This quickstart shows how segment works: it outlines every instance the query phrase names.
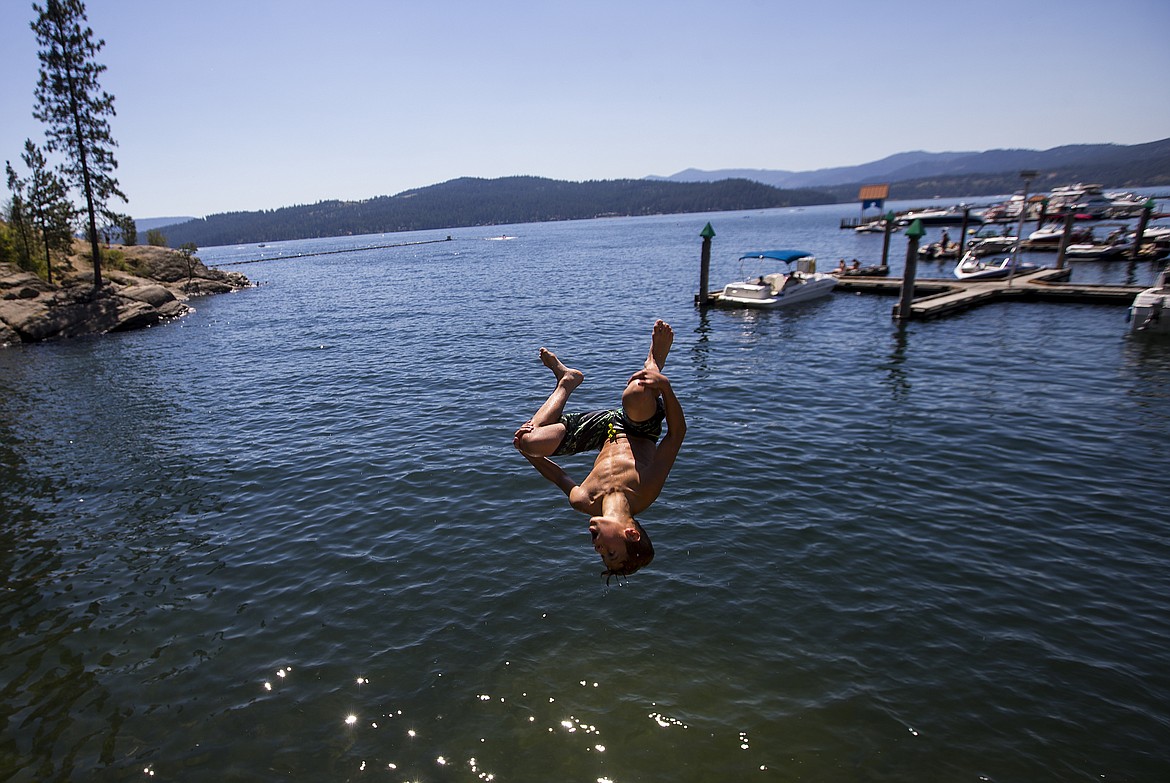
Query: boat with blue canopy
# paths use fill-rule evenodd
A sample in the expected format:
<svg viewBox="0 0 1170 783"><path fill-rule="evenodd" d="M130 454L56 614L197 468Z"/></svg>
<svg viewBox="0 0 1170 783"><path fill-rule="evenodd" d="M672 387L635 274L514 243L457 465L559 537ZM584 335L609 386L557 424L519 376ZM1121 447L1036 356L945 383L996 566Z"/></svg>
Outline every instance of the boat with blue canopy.
<svg viewBox="0 0 1170 783"><path fill-rule="evenodd" d="M726 284L715 302L723 306L765 308L775 308L827 296L836 285L836 277L816 272L816 258L811 252L795 249L750 251L739 258L741 280ZM787 267L781 271L773 271L779 263Z"/></svg>

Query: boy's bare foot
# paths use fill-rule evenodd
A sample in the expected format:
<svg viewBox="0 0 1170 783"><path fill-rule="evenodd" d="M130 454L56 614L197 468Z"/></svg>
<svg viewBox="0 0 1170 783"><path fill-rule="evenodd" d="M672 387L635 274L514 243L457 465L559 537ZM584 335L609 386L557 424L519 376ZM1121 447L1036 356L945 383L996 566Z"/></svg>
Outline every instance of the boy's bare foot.
<svg viewBox="0 0 1170 783"><path fill-rule="evenodd" d="M673 342L674 333L670 325L659 318L655 323L652 332L651 344L647 363L653 362L660 371L664 365Z"/></svg>
<svg viewBox="0 0 1170 783"><path fill-rule="evenodd" d="M570 390L574 389L583 382L584 377L581 371L565 366L554 353L542 347L539 353L542 363L552 371L559 384L563 385Z"/></svg>

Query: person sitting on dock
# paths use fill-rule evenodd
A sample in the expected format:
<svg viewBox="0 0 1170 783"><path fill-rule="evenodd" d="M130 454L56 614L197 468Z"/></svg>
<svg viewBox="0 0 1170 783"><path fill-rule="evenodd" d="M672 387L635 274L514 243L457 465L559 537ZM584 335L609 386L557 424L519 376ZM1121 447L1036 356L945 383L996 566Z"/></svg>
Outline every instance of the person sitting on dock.
<svg viewBox="0 0 1170 783"><path fill-rule="evenodd" d="M585 380L581 371L565 366L553 352L541 347L539 354L542 363L552 371L557 386L536 414L515 432L513 444L538 472L564 492L573 509L588 515L594 550L602 557L607 584L610 577L631 575L652 560L654 553L650 538L634 516L648 508L658 497L680 449L686 430L685 415L669 381L661 372L673 341L673 329L659 318L653 327L649 352L642 368L632 375L621 395L621 408L580 413L563 413L570 394ZM592 469L581 484L576 483L550 458L596 450L600 449ZM668 432L658 442L664 419Z"/></svg>

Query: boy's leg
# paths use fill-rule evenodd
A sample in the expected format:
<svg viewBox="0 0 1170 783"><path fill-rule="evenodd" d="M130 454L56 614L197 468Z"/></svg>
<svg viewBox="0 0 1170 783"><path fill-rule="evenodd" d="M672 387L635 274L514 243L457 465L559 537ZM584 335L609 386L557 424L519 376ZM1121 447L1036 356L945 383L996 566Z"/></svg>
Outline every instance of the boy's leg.
<svg viewBox="0 0 1170 783"><path fill-rule="evenodd" d="M538 410L531 420L525 424L517 434L516 445L522 452L534 456L550 456L560 444L565 434L565 428L560 419L570 394L583 382L583 374L578 370L565 366L553 352L540 348L540 359L553 373L557 380L557 384L550 396Z"/></svg>
<svg viewBox="0 0 1170 783"><path fill-rule="evenodd" d="M626 416L632 421L647 421L656 414L658 393L646 388L635 382L630 382L622 393L622 405ZM660 319L655 322L652 332L651 342L647 357L643 365L643 369L651 369L661 372L673 342L674 333L669 324Z"/></svg>

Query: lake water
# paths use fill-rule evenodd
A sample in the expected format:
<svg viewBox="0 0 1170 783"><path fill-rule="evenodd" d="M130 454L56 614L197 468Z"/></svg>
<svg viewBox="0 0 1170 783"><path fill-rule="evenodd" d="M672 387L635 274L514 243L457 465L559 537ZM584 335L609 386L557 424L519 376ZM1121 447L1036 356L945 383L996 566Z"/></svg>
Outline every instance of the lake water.
<svg viewBox="0 0 1170 783"><path fill-rule="evenodd" d="M240 267L259 287L197 301L194 315L147 331L0 350L0 487L3 587L0 639L0 779L15 781L794 781L1154 781L1170 779L1170 542L1165 489L1170 461L1170 344L1128 337L1125 307L1003 303L900 329L889 320L893 298L841 294L781 313L695 309L702 226L714 225L712 286L734 277L741 250L807 247L829 268L840 257L877 261L882 239L837 229L849 206L518 225L201 250L208 264L270 258ZM544 344L587 374L572 407L608 407L644 357L655 317L672 322L677 337L666 368L688 416L688 438L661 499L641 517L658 550L654 563L621 586L606 587L582 517L510 447L511 436L553 386L536 352ZM1150 283L1153 265L1076 263L1074 281ZM445 238L453 241L283 260L273 256ZM907 240L896 233L890 252L898 275ZM582 455L562 463L579 480L591 462ZM948 276L952 265L920 264L919 276Z"/></svg>

